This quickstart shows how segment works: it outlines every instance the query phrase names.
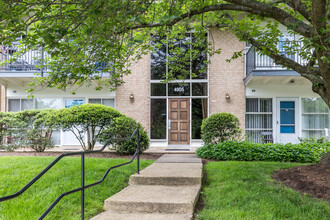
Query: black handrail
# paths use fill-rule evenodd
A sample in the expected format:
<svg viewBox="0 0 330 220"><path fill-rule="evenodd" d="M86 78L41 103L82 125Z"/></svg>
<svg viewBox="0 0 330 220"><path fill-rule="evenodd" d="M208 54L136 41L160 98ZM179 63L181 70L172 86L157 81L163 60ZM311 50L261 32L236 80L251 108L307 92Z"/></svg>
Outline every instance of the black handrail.
<svg viewBox="0 0 330 220"><path fill-rule="evenodd" d="M68 156L77 155L81 154L81 187L71 190L61 194L48 208L41 216L39 219L43 219L56 205L62 198L66 196L76 192L81 191L81 219L84 220L84 190L91 187L99 184L103 182L111 170L128 164L132 163L136 156L137 158L137 173L139 174L140 167L139 164L139 153L140 149L139 142L139 128L136 128L130 137L124 138L110 138L103 146L100 150L89 151L85 151L66 153L60 155L42 171L20 190L13 194L0 198L0 202L1 202L15 198L19 196L23 193L30 187L42 176L60 160L64 157ZM102 178L102 179L94 183L85 186L85 154L96 153L101 152L109 145L111 141L123 141L132 139L136 134L137 138L137 145L136 150L130 161L128 162L113 166L108 169Z"/></svg>

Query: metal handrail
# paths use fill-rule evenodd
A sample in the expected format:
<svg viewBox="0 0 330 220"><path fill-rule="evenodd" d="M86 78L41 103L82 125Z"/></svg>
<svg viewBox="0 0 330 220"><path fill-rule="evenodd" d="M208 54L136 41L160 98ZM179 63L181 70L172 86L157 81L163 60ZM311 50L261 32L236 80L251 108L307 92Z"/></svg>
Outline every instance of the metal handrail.
<svg viewBox="0 0 330 220"><path fill-rule="evenodd" d="M110 138L103 146L100 150L89 151L85 151L66 153L60 155L42 171L20 190L13 194L4 197L0 197L0 202L1 202L15 198L22 194L30 187L51 168L59 161L64 157L75 155L81 155L81 187L62 193L48 208L41 216L39 219L43 219L56 205L62 198L66 196L76 192L81 191L81 219L84 220L84 190L91 187L99 184L103 182L111 170L128 164L132 163L136 156L137 158L137 173L139 174L140 167L139 162L139 153L140 149L139 142L139 128L136 128L130 137L122 138ZM128 162L113 166L107 169L101 180L85 186L85 154L97 153L101 152L109 145L111 141L123 141L132 139L137 134L137 145L136 150L130 161Z"/></svg>

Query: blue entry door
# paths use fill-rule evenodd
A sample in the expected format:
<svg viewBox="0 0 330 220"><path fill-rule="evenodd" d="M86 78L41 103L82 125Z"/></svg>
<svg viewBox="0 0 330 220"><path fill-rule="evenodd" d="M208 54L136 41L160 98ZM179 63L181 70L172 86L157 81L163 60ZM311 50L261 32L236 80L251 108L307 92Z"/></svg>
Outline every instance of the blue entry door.
<svg viewBox="0 0 330 220"><path fill-rule="evenodd" d="M280 133L295 133L295 102L293 101L280 101Z"/></svg>
<svg viewBox="0 0 330 220"><path fill-rule="evenodd" d="M298 116L297 112L298 108L298 104L297 106L298 100L296 99L286 99L282 98L277 100L277 106L277 142L284 143L297 143L298 139Z"/></svg>

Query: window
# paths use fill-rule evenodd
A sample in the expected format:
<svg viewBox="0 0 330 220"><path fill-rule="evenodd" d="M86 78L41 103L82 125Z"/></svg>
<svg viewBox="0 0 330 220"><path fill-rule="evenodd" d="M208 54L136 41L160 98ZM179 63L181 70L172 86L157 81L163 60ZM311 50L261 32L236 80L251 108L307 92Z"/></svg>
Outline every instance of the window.
<svg viewBox="0 0 330 220"><path fill-rule="evenodd" d="M8 99L8 111L11 112L16 112L26 110L33 109L33 99Z"/></svg>
<svg viewBox="0 0 330 220"><path fill-rule="evenodd" d="M151 53L150 94L151 98L150 139L166 139L167 135L167 98L190 98L190 123L190 135L191 139L201 139L201 124L203 119L207 117L208 107L208 99L207 50L207 36L203 34L200 38L191 33L180 36L177 40L170 40L163 37L155 36L150 44L154 48ZM164 83L164 79L177 79L175 80Z"/></svg>
<svg viewBox="0 0 330 220"><path fill-rule="evenodd" d="M89 103L100 104L114 108L115 108L115 100L113 99L107 99L99 98L97 99L89 99L88 103L89 101Z"/></svg>
<svg viewBox="0 0 330 220"><path fill-rule="evenodd" d="M166 99L151 99L151 124L150 122L151 130L151 139L166 139L166 122L167 116L166 112L167 108Z"/></svg>
<svg viewBox="0 0 330 220"><path fill-rule="evenodd" d="M43 109L47 108L52 109L58 109L62 108L62 106L61 99L35 99L35 106L36 104L35 108L38 109Z"/></svg>
<svg viewBox="0 0 330 220"><path fill-rule="evenodd" d="M192 98L192 111L191 109L192 126L191 124L192 130L191 135L192 139L201 139L201 130L202 120L208 117L208 102L207 98L199 99Z"/></svg>
<svg viewBox="0 0 330 220"><path fill-rule="evenodd" d="M303 137L308 138L312 138L325 136L326 132L325 129L329 129L330 125L329 124L329 109L325 102L320 98L303 98L302 101L302 133Z"/></svg>
<svg viewBox="0 0 330 220"><path fill-rule="evenodd" d="M83 104L84 104L84 99L74 99L70 98L72 99L65 99L65 108L69 108L73 106L79 106Z"/></svg>
<svg viewBox="0 0 330 220"><path fill-rule="evenodd" d="M165 44L166 39L158 36L154 36L151 45L154 48L151 52L151 80L162 80L168 77L184 80L185 79L207 79L207 38L205 34L203 40L193 34L189 33L180 37L181 38L169 42Z"/></svg>
<svg viewBox="0 0 330 220"><path fill-rule="evenodd" d="M272 103L272 99L251 98L247 98L246 101L246 118L245 125L246 135L246 139L255 143L261 143L263 142L263 138L261 134L263 132L271 132L273 131L272 127L273 127Z"/></svg>

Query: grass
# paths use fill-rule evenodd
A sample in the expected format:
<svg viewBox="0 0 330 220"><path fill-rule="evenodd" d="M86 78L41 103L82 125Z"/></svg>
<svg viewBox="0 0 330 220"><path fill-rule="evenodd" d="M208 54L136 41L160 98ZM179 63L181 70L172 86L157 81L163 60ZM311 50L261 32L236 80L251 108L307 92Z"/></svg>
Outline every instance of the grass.
<svg viewBox="0 0 330 220"><path fill-rule="evenodd" d="M59 195L66 191L80 187L81 182L80 173L80 158L65 158L58 162L55 166L30 188L23 194L17 198L0 203L0 219L37 219ZM8 195L17 192L52 161L55 157L0 157L0 197ZM85 218L88 219L97 214L103 211L104 200L127 186L130 175L136 172L136 161L134 163L112 170L104 182L85 191ZM48 215L45 219L80 219L80 191L63 198ZM86 185L92 183L101 179L108 168L114 165L129 161L126 159L112 159L86 158L85 165L86 169L85 180ZM154 161L149 160L141 160L141 169L145 168Z"/></svg>
<svg viewBox="0 0 330 220"><path fill-rule="evenodd" d="M226 162L210 162L204 167L207 176L203 187L202 196L204 207L197 215L197 219L215 220L222 219L228 220L233 219L250 219L257 220L268 219L313 220L330 219L330 206L328 202L312 198L305 194L303 195L298 192L284 186L276 183L271 178L272 173L276 170L301 165L296 163L266 162L242 162L228 161Z"/></svg>

